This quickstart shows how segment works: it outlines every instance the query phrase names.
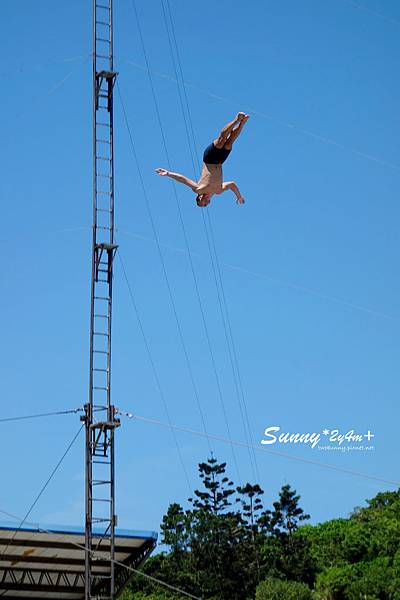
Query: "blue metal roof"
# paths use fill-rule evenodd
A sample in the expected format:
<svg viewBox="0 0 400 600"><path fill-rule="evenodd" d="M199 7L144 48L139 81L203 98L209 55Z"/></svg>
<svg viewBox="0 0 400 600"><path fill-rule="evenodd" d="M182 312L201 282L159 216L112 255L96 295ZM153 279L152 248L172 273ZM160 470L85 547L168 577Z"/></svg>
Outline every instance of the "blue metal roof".
<svg viewBox="0 0 400 600"><path fill-rule="evenodd" d="M20 523L9 521L0 522L0 529L7 530L16 530L30 532L35 532L67 534L72 534L81 535L85 533L84 527L52 524L41 525L37 523L33 523L25 524L21 527L19 527ZM136 539L142 539L157 540L158 536L158 533L154 531L136 530L117 528L115 532L116 537L122 537ZM94 534L103 535L103 530L96 530L96 527L93 527Z"/></svg>

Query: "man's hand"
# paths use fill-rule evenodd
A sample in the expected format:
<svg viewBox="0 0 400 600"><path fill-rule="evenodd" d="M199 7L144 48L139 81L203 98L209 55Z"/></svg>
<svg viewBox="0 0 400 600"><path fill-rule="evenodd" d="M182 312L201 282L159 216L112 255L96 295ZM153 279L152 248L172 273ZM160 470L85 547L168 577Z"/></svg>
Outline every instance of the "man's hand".
<svg viewBox="0 0 400 600"><path fill-rule="evenodd" d="M168 170L162 168L158 168L154 170L157 171L155 172L161 176L168 176L169 174Z"/></svg>
<svg viewBox="0 0 400 600"><path fill-rule="evenodd" d="M244 204L245 202L245 201L244 197L240 196L241 197L238 197L236 202L239 204Z"/></svg>

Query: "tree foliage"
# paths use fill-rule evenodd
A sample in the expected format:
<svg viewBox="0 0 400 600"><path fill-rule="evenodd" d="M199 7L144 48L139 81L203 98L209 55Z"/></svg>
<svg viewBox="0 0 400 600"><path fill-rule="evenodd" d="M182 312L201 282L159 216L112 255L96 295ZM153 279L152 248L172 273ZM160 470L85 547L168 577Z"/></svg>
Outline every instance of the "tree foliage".
<svg viewBox="0 0 400 600"><path fill-rule="evenodd" d="M268 578L257 587L256 594L256 600L312 600L312 593L309 587L303 583L272 578Z"/></svg>
<svg viewBox="0 0 400 600"><path fill-rule="evenodd" d="M161 543L168 549L148 559L142 568L144 572L198 597L208 600L278 600L400 600L400 491L381 493L368 501L365 507L355 509L348 519L335 519L313 526L304 523L310 518L300 505L300 496L288 485L283 486L276 501L267 510L263 504L264 492L257 483L246 483L237 487L226 473L226 463L220 463L213 457L199 464L200 489L195 489L186 510L176 501L169 506L161 524ZM135 577L121 600L175 600L179 594L142 577Z"/></svg>

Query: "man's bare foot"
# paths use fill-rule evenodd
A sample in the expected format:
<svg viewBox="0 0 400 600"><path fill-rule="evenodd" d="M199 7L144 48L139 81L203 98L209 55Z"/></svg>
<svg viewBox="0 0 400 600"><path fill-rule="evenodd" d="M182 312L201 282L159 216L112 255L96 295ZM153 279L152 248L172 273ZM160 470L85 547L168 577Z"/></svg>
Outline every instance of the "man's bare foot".
<svg viewBox="0 0 400 600"><path fill-rule="evenodd" d="M237 115L236 120L238 123L245 122L243 123L247 122L250 117L251 116L243 112L239 112Z"/></svg>

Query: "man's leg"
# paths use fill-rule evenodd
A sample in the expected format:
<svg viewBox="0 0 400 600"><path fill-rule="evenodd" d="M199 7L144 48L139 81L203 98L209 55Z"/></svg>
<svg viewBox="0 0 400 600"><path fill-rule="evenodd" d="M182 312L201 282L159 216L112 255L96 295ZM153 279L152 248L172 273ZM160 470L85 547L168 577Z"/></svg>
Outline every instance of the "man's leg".
<svg viewBox="0 0 400 600"><path fill-rule="evenodd" d="M233 144L237 138L240 134L245 124L249 118L249 117L250 116L246 115L240 121L237 127L232 129L229 134L227 139L223 147L229 150L231 149Z"/></svg>
<svg viewBox="0 0 400 600"><path fill-rule="evenodd" d="M234 120L230 122L221 130L218 138L214 141L214 145L219 148L223 148L226 143L228 138L235 126L239 125L246 116L244 112L239 112Z"/></svg>

